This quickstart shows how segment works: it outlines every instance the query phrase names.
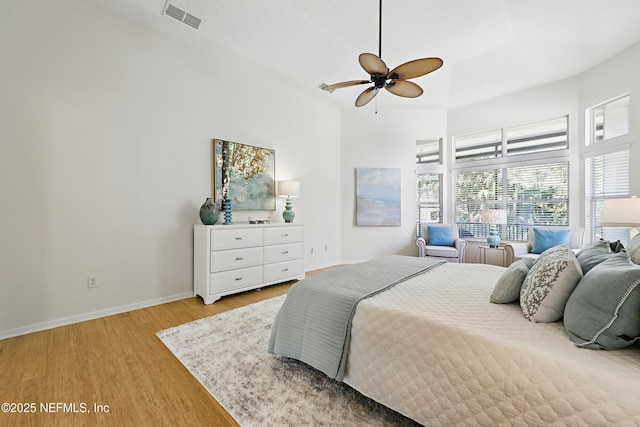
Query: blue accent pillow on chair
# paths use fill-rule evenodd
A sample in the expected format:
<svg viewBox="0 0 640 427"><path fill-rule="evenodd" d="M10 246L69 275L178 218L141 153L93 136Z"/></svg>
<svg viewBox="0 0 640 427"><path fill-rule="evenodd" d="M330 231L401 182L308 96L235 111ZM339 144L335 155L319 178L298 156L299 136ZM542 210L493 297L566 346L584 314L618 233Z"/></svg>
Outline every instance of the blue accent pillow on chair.
<svg viewBox="0 0 640 427"><path fill-rule="evenodd" d="M449 226L427 226L428 234L428 245L437 246L446 246L453 247L455 242L453 231L453 225Z"/></svg>
<svg viewBox="0 0 640 427"><path fill-rule="evenodd" d="M548 230L533 227L534 237L531 253L536 254L541 254L548 249L560 245L570 245L571 241L571 230Z"/></svg>

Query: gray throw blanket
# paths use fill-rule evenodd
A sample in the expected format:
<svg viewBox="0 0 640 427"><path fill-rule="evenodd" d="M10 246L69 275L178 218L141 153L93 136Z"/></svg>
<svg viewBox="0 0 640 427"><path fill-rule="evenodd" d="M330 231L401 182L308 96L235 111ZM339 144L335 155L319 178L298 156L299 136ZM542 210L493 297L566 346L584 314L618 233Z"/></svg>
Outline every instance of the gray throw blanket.
<svg viewBox="0 0 640 427"><path fill-rule="evenodd" d="M268 349L269 353L299 360L319 370L328 376L339 381L343 379L350 338L351 323L357 303L361 300L383 291L399 283L445 262L426 258L392 255L348 266L302 280L291 287L273 325Z"/></svg>

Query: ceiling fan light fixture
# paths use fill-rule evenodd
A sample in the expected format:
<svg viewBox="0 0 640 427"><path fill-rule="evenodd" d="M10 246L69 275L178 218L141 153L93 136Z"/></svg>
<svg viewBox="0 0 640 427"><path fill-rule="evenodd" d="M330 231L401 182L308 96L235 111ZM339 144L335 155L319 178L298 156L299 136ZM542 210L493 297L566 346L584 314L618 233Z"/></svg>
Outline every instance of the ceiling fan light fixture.
<svg viewBox="0 0 640 427"><path fill-rule="evenodd" d="M370 76L370 80L353 80L329 85L321 84L320 88L331 93L336 89L340 88L372 83L374 85L364 90L356 99L355 106L360 107L365 105L372 100L383 87L392 94L403 97L414 98L422 95L423 91L420 86L407 80L428 74L442 67L443 59L434 57L417 59L402 64L390 71L381 57L382 29L382 0L380 0L379 31L379 54L365 53L360 54L358 59L361 66Z"/></svg>

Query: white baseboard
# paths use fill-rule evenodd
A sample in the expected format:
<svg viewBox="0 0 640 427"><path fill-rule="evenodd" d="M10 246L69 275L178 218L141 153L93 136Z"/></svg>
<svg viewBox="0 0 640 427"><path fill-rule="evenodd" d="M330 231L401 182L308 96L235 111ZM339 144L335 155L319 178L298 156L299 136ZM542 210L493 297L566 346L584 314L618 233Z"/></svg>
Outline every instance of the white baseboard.
<svg viewBox="0 0 640 427"><path fill-rule="evenodd" d="M77 323L135 310L193 297L193 292L188 292L174 295L111 308L96 311L43 322L16 328L0 331L0 340L13 337Z"/></svg>

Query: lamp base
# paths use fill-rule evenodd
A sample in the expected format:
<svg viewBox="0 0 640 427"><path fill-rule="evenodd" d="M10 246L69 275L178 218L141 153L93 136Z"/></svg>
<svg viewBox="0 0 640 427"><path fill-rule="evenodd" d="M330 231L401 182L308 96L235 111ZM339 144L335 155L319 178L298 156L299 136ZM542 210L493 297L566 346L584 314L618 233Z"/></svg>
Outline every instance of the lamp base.
<svg viewBox="0 0 640 427"><path fill-rule="evenodd" d="M292 209L292 205L291 200L288 196L286 203L285 204L285 210L282 215L284 220L285 220L285 223L292 223L295 217L295 213Z"/></svg>
<svg viewBox="0 0 640 427"><path fill-rule="evenodd" d="M499 246L501 242L501 238L498 232L496 225L491 225L490 228L489 236L487 238L487 242L491 248L495 248Z"/></svg>

